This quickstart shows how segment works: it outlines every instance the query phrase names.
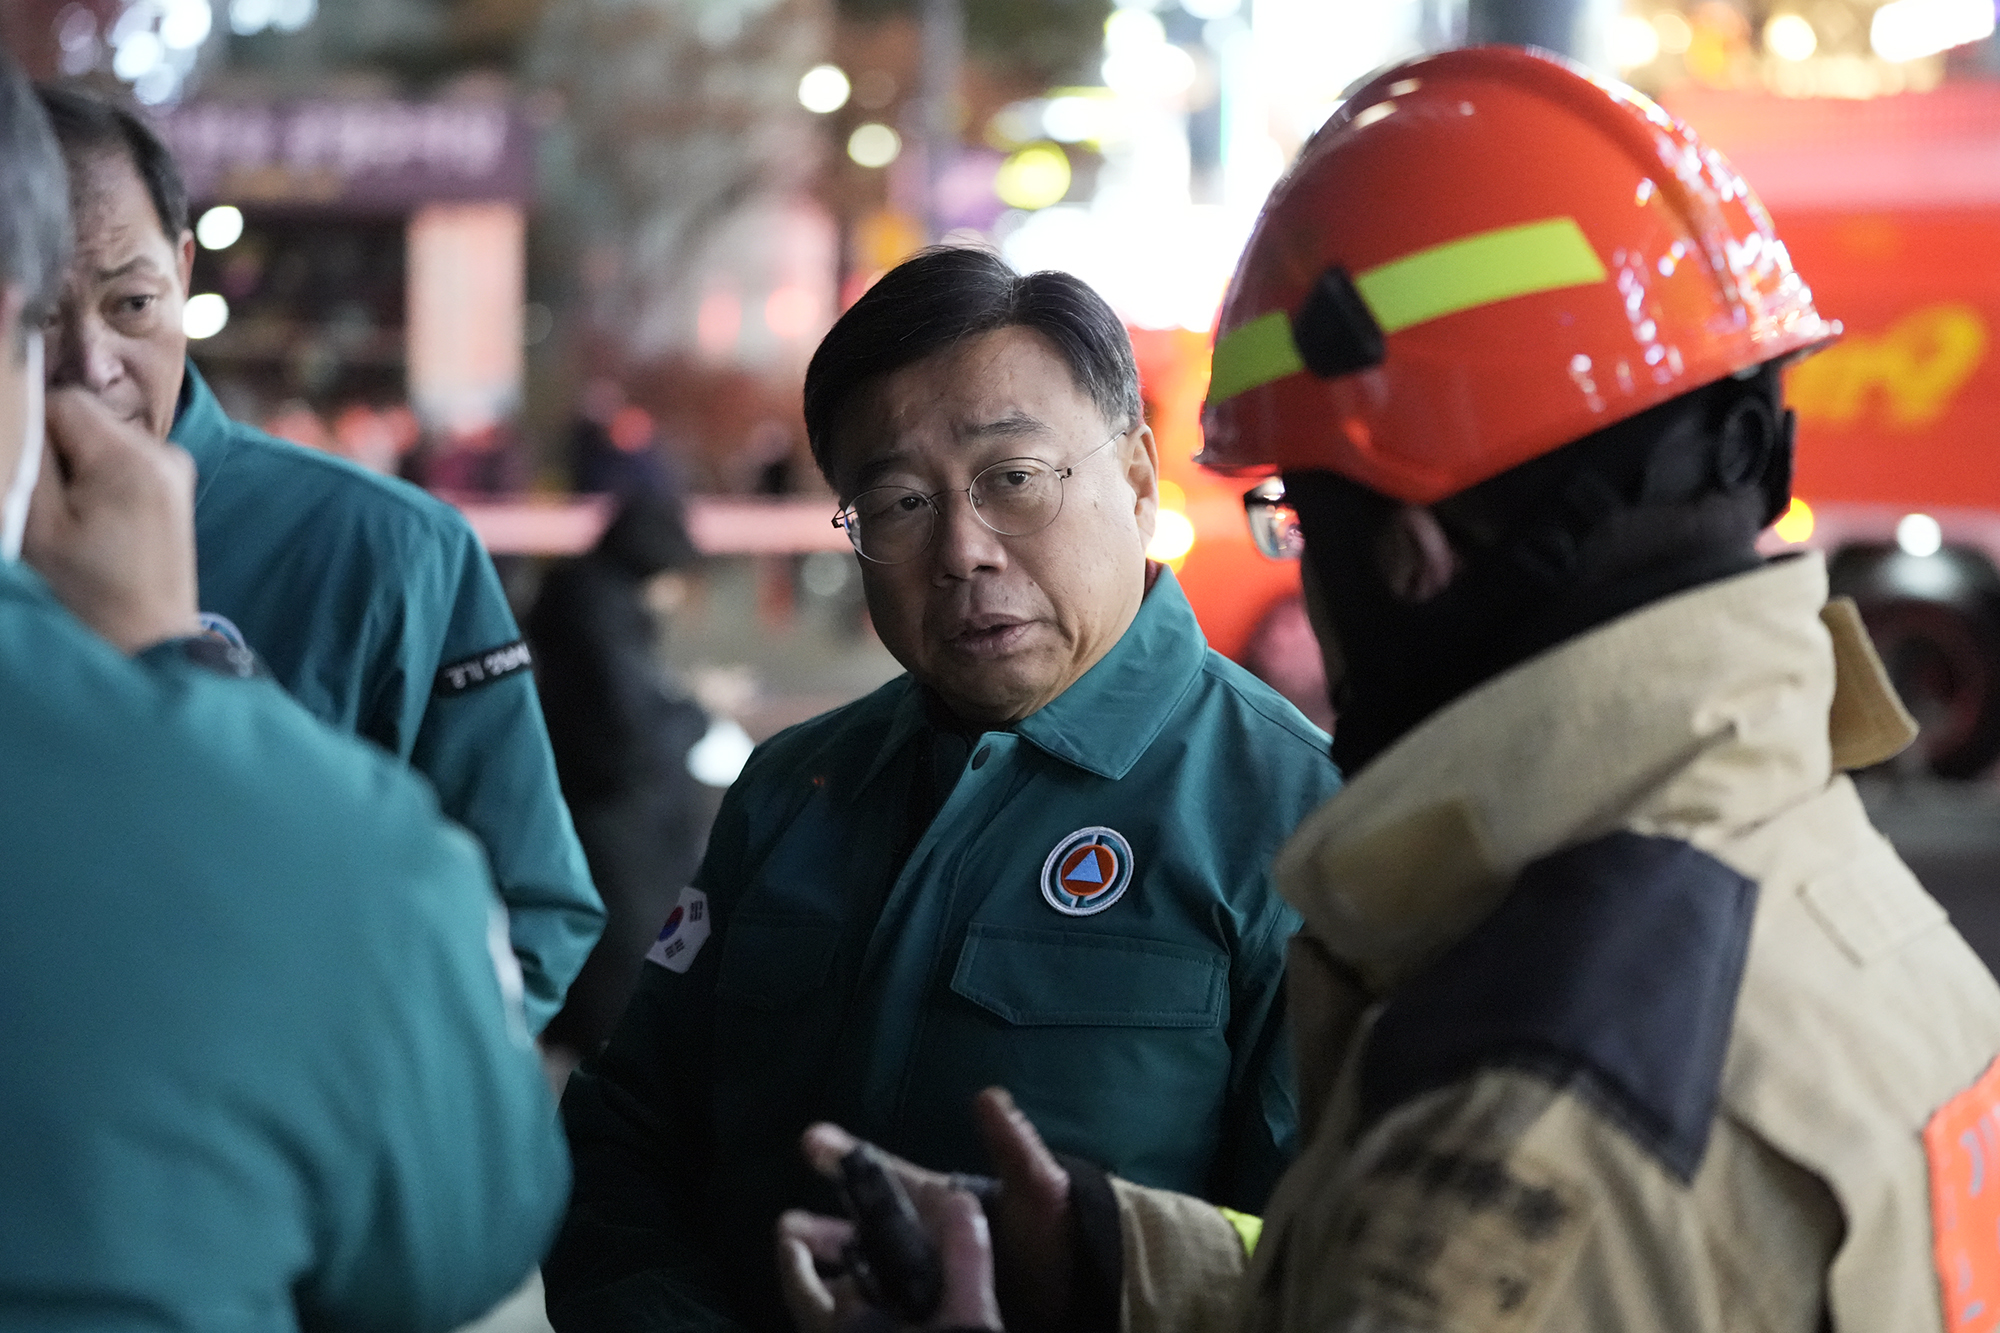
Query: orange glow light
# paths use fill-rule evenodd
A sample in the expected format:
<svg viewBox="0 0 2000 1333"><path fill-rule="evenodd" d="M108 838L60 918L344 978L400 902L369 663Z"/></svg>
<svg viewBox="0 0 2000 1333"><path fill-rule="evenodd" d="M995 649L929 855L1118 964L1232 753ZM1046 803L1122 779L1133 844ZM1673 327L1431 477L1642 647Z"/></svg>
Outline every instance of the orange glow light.
<svg viewBox="0 0 2000 1333"><path fill-rule="evenodd" d="M1815 517L1809 505L1801 499L1794 497L1786 511L1775 523L1773 529L1778 537L1788 544L1796 545L1805 543L1812 536L1815 525Z"/></svg>

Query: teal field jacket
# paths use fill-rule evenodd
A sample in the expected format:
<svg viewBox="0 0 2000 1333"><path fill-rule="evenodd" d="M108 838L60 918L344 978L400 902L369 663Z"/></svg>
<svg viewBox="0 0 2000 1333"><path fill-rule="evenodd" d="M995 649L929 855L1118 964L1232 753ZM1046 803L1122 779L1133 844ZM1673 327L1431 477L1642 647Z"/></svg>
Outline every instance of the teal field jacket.
<svg viewBox="0 0 2000 1333"><path fill-rule="evenodd" d="M539 1062L528 1041L485 862L473 840L441 817L429 787L375 748L321 726L271 681L229 679L159 649L131 661L83 628L24 566L0 565L0 1125L0 1329L8 1333L296 1333L300 1329L449 1330L487 1309L525 1279L554 1233L568 1188L566 1157Z"/></svg>
<svg viewBox="0 0 2000 1333"><path fill-rule="evenodd" d="M1258 1210L1292 1152L1295 1117L1280 983L1295 916L1273 891L1267 864L1296 824L1339 786L1323 735L1266 685L1209 649L1174 577L1164 571L1121 641L1061 697L1013 727L979 734L941 807L911 846L908 809L930 726L920 689L906 676L851 705L781 733L759 749L726 799L702 867L646 967L635 1001L605 1052L572 1079L563 1106L580 1182L564 1234L544 1271L557 1328L784 1328L773 1279L772 1222L783 1207L833 1205L798 1161L798 1135L811 1120L829 1118L893 1151L940 1170L988 1171L968 1110L979 1088L1005 1084L1054 1148L1098 1162L1126 1178Z"/></svg>
<svg viewBox="0 0 2000 1333"><path fill-rule="evenodd" d="M552 1018L602 928L603 912L561 794L526 650L490 560L461 513L419 489L324 453L280 441L228 417L191 362L171 438L191 454L198 469L195 518L202 608L232 621L282 685L324 723L375 742L429 778L446 813L472 831L484 846L510 919L510 935L525 976L529 1022L536 1033Z"/></svg>

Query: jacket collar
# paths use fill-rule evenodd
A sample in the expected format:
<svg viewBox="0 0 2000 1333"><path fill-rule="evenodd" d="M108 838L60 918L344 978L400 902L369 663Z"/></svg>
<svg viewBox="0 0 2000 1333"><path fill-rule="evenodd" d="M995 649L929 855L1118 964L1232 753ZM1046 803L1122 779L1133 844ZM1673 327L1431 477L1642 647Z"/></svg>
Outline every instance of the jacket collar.
<svg viewBox="0 0 2000 1333"><path fill-rule="evenodd" d="M198 504L214 473L219 470L230 448L230 420L190 358L186 363L183 383L169 439L189 452L196 465L198 478L196 499Z"/></svg>
<svg viewBox="0 0 2000 1333"><path fill-rule="evenodd" d="M36 570L24 560L12 562L0 561L0 600L32 602L51 602L55 600L51 591Z"/></svg>
<svg viewBox="0 0 2000 1333"><path fill-rule="evenodd" d="M1318 937L1378 992L1391 988L1468 931L1496 906L1525 865L1557 849L1622 828L1712 846L1824 788L1836 766L1881 761L1914 738L1912 725L1845 600L1827 608L1824 562L1807 554L1665 599L1533 658L1449 705L1386 751L1304 822L1276 860L1276 882Z"/></svg>
<svg viewBox="0 0 2000 1333"><path fill-rule="evenodd" d="M1163 567L1130 625L1112 648L1061 695L1011 728L1016 734L1054 758L1101 777L1115 780L1126 776L1165 726L1175 704L1199 673L1208 647L1194 614L1171 571ZM880 748L862 784L866 786L927 723L921 688L905 676L907 687L893 711Z"/></svg>

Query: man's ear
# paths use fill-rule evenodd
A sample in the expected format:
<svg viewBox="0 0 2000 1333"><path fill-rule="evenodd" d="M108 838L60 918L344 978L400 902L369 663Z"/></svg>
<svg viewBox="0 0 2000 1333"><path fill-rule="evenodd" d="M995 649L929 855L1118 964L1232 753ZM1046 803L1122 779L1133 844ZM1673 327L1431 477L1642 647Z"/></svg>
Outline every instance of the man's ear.
<svg viewBox="0 0 2000 1333"><path fill-rule="evenodd" d="M1134 493L1134 515L1141 533L1149 544L1155 532L1159 499L1159 462L1157 442L1149 426L1141 424L1129 433L1121 449L1125 464L1126 478Z"/></svg>
<svg viewBox="0 0 2000 1333"><path fill-rule="evenodd" d="M1426 507L1404 505L1396 509L1386 521L1377 544L1377 567L1391 593L1406 604L1426 603L1447 589L1456 578L1462 563L1436 514Z"/></svg>
<svg viewBox="0 0 2000 1333"><path fill-rule="evenodd" d="M24 333L20 322L26 307L25 291L17 282L0 283L0 490L5 490L15 475L20 451L28 443L21 435L21 424L28 391Z"/></svg>
<svg viewBox="0 0 2000 1333"><path fill-rule="evenodd" d="M1761 481L1766 505L1761 526L1768 527L1786 512L1791 504L1794 469L1797 416L1794 410L1785 407L1779 415L1776 439Z"/></svg>
<svg viewBox="0 0 2000 1333"><path fill-rule="evenodd" d="M192 268L195 252L195 239L192 231L182 230L178 242L178 274L183 298L191 294Z"/></svg>

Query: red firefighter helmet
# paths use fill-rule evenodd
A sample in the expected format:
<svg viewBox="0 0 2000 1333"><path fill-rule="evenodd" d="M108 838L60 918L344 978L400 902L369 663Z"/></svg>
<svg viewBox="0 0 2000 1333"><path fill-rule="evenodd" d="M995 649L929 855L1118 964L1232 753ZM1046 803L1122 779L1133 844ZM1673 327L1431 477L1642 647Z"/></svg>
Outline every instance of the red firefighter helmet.
<svg viewBox="0 0 2000 1333"><path fill-rule="evenodd" d="M1437 54L1389 69L1351 97L1313 138L1268 200L1220 310L1200 462L1224 472L1328 469L1410 504L1428 504L1676 396L1745 369L1830 343L1840 326L1821 318L1762 206L1725 159L1642 95L1553 57L1514 48L1484 47Z"/></svg>

